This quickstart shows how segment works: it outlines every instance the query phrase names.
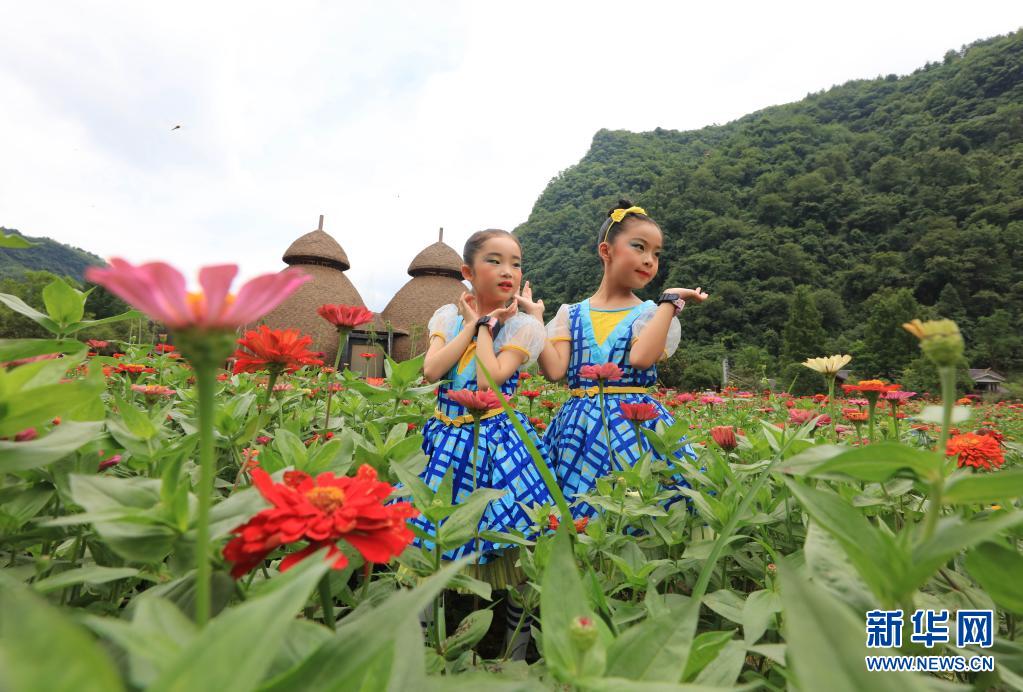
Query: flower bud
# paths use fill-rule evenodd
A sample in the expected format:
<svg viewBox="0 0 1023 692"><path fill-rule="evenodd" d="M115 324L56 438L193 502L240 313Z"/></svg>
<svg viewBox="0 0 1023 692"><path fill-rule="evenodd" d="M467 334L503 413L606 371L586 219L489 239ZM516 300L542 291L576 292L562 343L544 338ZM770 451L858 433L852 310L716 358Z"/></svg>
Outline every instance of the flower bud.
<svg viewBox="0 0 1023 692"><path fill-rule="evenodd" d="M923 322L917 318L911 322L903 324L903 328L915 336L920 340L920 346L926 356L937 366L955 366L963 356L964 350L964 343L957 324L953 320L943 319Z"/></svg>
<svg viewBox="0 0 1023 692"><path fill-rule="evenodd" d="M579 616L574 619L569 627L570 639L578 651L584 652L590 649L595 642L598 634L595 623L592 618L584 616Z"/></svg>

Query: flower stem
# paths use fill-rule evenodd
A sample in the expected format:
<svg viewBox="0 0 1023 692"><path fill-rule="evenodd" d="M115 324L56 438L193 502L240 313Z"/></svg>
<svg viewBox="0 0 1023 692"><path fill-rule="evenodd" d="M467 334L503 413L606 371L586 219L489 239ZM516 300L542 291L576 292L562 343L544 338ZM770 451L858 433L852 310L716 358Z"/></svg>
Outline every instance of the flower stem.
<svg viewBox="0 0 1023 692"><path fill-rule="evenodd" d="M598 381L598 393L600 404L601 418L608 450L610 465L610 469L624 470L618 462L614 453L609 428L606 412L606 400L604 392L604 382L602 379Z"/></svg>
<svg viewBox="0 0 1023 692"><path fill-rule="evenodd" d="M214 439L213 432L216 377L215 368L206 363L200 364L196 363L195 368L198 391L200 476L198 492L198 511L196 537L196 603L195 617L197 625L201 628L207 623L210 614L211 596L211 567L209 557L210 534L209 529L209 517L214 485Z"/></svg>
<svg viewBox="0 0 1023 692"><path fill-rule="evenodd" d="M321 578L318 585L318 590L325 623L332 630L336 629L335 625L334 606L330 583L330 574L328 573Z"/></svg>
<svg viewBox="0 0 1023 692"><path fill-rule="evenodd" d="M336 379L337 371L349 334L349 330L344 328L338 328L339 341L338 347L334 362L333 371L327 385L327 395L324 422L322 428L326 432L329 422L330 409L333 391L333 380Z"/></svg>
<svg viewBox="0 0 1023 692"><path fill-rule="evenodd" d="M939 366L939 375L942 393L942 428L939 442L938 451L944 460L950 430L955 397L955 368L950 366ZM928 508L924 526L924 540L928 539L933 535L941 510L945 474L943 469L943 473L932 482Z"/></svg>

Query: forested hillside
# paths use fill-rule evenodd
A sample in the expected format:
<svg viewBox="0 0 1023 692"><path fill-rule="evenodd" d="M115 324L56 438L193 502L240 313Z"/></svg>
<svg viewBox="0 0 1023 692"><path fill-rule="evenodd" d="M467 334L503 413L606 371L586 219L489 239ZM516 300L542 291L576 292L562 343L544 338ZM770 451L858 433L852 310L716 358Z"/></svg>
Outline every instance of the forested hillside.
<svg viewBox="0 0 1023 692"><path fill-rule="evenodd" d="M644 297L654 296L663 285L703 286L712 299L682 315L687 344L667 371L685 369L690 385L715 382L721 357L727 354L743 376L781 376L801 358L839 351L853 353L858 376L917 377L915 342L896 328L905 319L937 313L958 320L970 343L970 365L1019 373L1023 366L1023 31L1008 36L977 42L907 76L855 81L810 96L797 103L768 108L726 125L685 132L660 129L645 133L600 130L584 159L552 180L519 230L524 248L526 276L539 286L548 305L579 300L597 288L601 271L595 250L597 230L608 209L622 196L633 199L659 221L666 234L661 270Z"/></svg>
<svg viewBox="0 0 1023 692"><path fill-rule="evenodd" d="M0 279L9 278L18 278L28 271L46 271L59 276L68 276L82 282L86 267L103 265L104 261L99 257L82 249L63 244L49 238L39 238L26 236L17 230L0 227L0 234L20 235L33 244L32 248L0 248Z"/></svg>

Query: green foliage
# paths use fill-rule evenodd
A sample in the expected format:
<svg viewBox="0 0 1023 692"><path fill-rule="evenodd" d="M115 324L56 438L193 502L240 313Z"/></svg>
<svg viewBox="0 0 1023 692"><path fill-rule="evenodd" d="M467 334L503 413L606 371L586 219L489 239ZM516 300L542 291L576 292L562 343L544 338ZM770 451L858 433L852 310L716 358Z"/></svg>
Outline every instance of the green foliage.
<svg viewBox="0 0 1023 692"><path fill-rule="evenodd" d="M969 360L974 367L1023 368L1023 204L1018 196L1023 180L1023 31L976 43L943 63L930 64L905 77L855 81L809 96L800 102L765 109L726 125L685 132L660 129L644 133L600 130L584 159L552 180L519 230L529 278L544 288L545 303L576 302L594 291L602 271L595 254L597 228L618 197L629 196L651 212L666 234L659 276L640 295L653 298L664 286L703 286L712 298L683 312L684 349L725 339L728 349L753 344L776 356L796 285L810 285L831 346L855 344L872 309L869 299L883 289L905 289L917 303L959 320L969 341L980 330ZM869 363L854 360L851 366L860 378L896 373L911 360L891 344L873 344L880 350ZM782 357L767 374L777 377L789 363Z"/></svg>

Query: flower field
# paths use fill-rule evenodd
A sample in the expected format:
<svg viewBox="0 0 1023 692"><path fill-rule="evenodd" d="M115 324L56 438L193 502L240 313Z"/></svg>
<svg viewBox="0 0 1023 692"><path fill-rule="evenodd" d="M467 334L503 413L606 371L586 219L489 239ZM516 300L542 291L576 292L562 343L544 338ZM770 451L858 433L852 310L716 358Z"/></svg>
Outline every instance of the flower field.
<svg viewBox="0 0 1023 692"><path fill-rule="evenodd" d="M616 690L723 689L1023 689L1023 447L1023 402L956 399L951 363L962 340L944 324L907 324L942 372L942 392L913 392L882 380L836 383L841 356L807 361L821 375L818 395L798 398L782 392L652 390L678 421L672 428L649 429L642 404L626 413L665 457L687 441L699 457L669 466L650 457L598 481L596 491L582 498L600 511L590 522L570 522L565 503L528 508L536 523L530 533L483 536L517 546L536 645L524 661L511 659L497 636L507 597L457 564L440 561L440 550L470 541L495 490L483 485L457 507L419 481L423 423L434 413L434 387L421 379L422 358L386 364L386 378L368 381L337 363L325 365L299 333L235 329L253 322L301 279L253 280L228 301L232 272L206 273L201 295L188 297L172 272L114 266L136 306L172 328L169 341L80 342L85 295L63 284L48 291L45 312L8 298L3 302L52 331L52 339L0 340L0 690L214 689L218 690L379 689ZM518 408L541 432L569 396L566 387L525 372L517 395L498 404ZM994 671L868 672L865 655L994 657ZM990 644L957 642L958 612L992 610ZM903 614L886 646L871 644L868 612ZM405 521L418 514L440 526L436 547L410 547L415 534ZM343 340L362 316L323 309ZM947 613L945 640L935 619L926 641L915 611ZM692 487L666 491L664 482L681 471Z"/></svg>

